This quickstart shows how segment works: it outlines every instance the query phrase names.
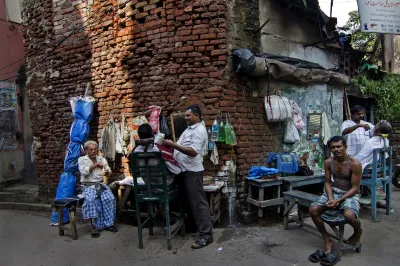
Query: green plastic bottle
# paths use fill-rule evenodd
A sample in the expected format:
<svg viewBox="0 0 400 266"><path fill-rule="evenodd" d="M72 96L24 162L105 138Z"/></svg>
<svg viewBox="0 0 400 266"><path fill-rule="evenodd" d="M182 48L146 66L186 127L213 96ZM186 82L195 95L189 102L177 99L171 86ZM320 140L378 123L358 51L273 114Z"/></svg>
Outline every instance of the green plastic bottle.
<svg viewBox="0 0 400 266"><path fill-rule="evenodd" d="M319 168L324 169L324 159L322 153L319 153L317 159L317 163Z"/></svg>
<svg viewBox="0 0 400 266"><path fill-rule="evenodd" d="M232 127L229 123L227 116L226 116L225 133L225 143L231 145L232 143Z"/></svg>
<svg viewBox="0 0 400 266"><path fill-rule="evenodd" d="M224 143L225 141L225 127L221 116L221 121L219 126L218 137L218 142Z"/></svg>

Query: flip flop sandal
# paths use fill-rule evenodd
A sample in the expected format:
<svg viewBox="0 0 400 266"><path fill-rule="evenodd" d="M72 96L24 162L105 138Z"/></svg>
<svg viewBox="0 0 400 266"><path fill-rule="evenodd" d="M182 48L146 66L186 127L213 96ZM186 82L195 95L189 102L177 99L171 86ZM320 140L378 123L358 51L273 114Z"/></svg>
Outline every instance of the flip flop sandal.
<svg viewBox="0 0 400 266"><path fill-rule="evenodd" d="M309 256L309 260L314 263L320 262L323 258L325 255L324 251L318 250L317 251L313 253Z"/></svg>
<svg viewBox="0 0 400 266"><path fill-rule="evenodd" d="M332 253L327 253L329 254L325 254L325 255L322 259L320 263L321 265L326 266L332 266L339 262L341 258Z"/></svg>
<svg viewBox="0 0 400 266"><path fill-rule="evenodd" d="M212 243L213 242L212 239L205 239L201 238L197 240L196 241L194 244L192 244L191 248L194 249L200 249Z"/></svg>
<svg viewBox="0 0 400 266"><path fill-rule="evenodd" d="M92 229L91 232L91 236L92 238L96 238L100 237L100 231L97 229Z"/></svg>
<svg viewBox="0 0 400 266"><path fill-rule="evenodd" d="M116 225L112 225L112 226L107 227L102 230L104 230L112 232L116 233L114 232L118 232L118 229L114 226Z"/></svg>
<svg viewBox="0 0 400 266"><path fill-rule="evenodd" d="M347 240L343 240L343 243L347 245L354 246L354 247L361 246L361 242L358 242L354 244L354 245L349 243L348 240L347 238Z"/></svg>

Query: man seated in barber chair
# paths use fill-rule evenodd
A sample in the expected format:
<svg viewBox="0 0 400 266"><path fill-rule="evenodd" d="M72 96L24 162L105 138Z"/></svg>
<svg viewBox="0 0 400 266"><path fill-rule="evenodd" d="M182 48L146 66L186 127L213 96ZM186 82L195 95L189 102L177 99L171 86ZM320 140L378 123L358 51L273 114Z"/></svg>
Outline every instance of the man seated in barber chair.
<svg viewBox="0 0 400 266"><path fill-rule="evenodd" d="M171 151L168 150L168 148L162 146L154 143L154 136L152 128L150 124L146 123L139 126L138 130L139 140L140 138L139 145L134 149L133 153L142 152L162 152L163 154L162 156L165 162L168 169L172 174L170 179L166 180L169 186L173 181L173 177L172 175L176 175L180 174L182 170L174 159ZM151 159L149 162L150 165L158 165L159 163L157 159ZM155 180L155 183L162 183L162 180ZM144 163L143 161L138 163Z"/></svg>
<svg viewBox="0 0 400 266"><path fill-rule="evenodd" d="M360 162L362 166L363 173L365 169L369 169L372 167L373 159L373 153L374 149L378 149L390 146L389 145L389 140L385 137L391 132L392 128L391 124L386 121L382 121L375 125L374 134L363 146L357 155L353 157ZM361 186L361 196L370 196L371 194L369 187L365 186ZM385 203L381 202L377 202L377 208L386 208Z"/></svg>
<svg viewBox="0 0 400 266"><path fill-rule="evenodd" d="M167 148L158 144L154 143L154 136L152 128L150 124L146 123L139 126L138 131L139 139L138 144L133 151L133 153L144 152L162 152L162 156L168 169L171 174L167 178L167 185L173 184L175 175L179 175L182 171L181 169L173 157L173 153ZM162 184L162 178L158 177L150 180L143 180L145 183L150 181L153 184ZM159 164L159 159L149 159L149 165L155 166ZM156 205L156 212L163 215L163 209ZM139 161L140 166L143 166L145 162L143 161Z"/></svg>

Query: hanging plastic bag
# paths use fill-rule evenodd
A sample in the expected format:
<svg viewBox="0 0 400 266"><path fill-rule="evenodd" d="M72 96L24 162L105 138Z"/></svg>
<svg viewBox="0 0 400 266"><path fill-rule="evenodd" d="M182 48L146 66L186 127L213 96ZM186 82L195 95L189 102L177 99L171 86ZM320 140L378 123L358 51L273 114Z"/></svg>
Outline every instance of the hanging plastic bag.
<svg viewBox="0 0 400 266"><path fill-rule="evenodd" d="M153 105L149 107L149 109L151 112L149 119L149 123L151 126L153 130L153 132L159 132L159 116L161 111L161 107Z"/></svg>
<svg viewBox="0 0 400 266"><path fill-rule="evenodd" d="M293 121L294 120L289 120L287 123L286 129L284 137L284 142L287 143L295 143L301 140L300 139L299 133Z"/></svg>
<svg viewBox="0 0 400 266"><path fill-rule="evenodd" d="M296 102L289 100L290 103L292 107L292 119L295 125L298 130L303 130L305 127L305 125L302 119L302 111L301 109Z"/></svg>
<svg viewBox="0 0 400 266"><path fill-rule="evenodd" d="M272 95L270 96L266 96L265 99L265 107L268 121L270 122L287 121L287 120L292 118L292 107L289 101L286 97L284 97L276 95Z"/></svg>

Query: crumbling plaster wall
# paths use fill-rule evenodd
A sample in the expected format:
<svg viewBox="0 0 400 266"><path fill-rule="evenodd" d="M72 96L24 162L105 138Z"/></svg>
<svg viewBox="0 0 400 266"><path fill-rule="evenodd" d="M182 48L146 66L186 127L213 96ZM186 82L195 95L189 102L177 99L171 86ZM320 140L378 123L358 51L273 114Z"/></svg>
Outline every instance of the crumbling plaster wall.
<svg viewBox="0 0 400 266"><path fill-rule="evenodd" d="M278 1L268 0L260 0L260 24L270 19L270 21L261 31L261 46L263 52L283 56L292 57L317 63L328 69L339 65L339 56L326 49L321 49L314 46L304 47L304 45L319 41L322 38L321 27L318 23L313 24L289 10L282 7Z"/></svg>

